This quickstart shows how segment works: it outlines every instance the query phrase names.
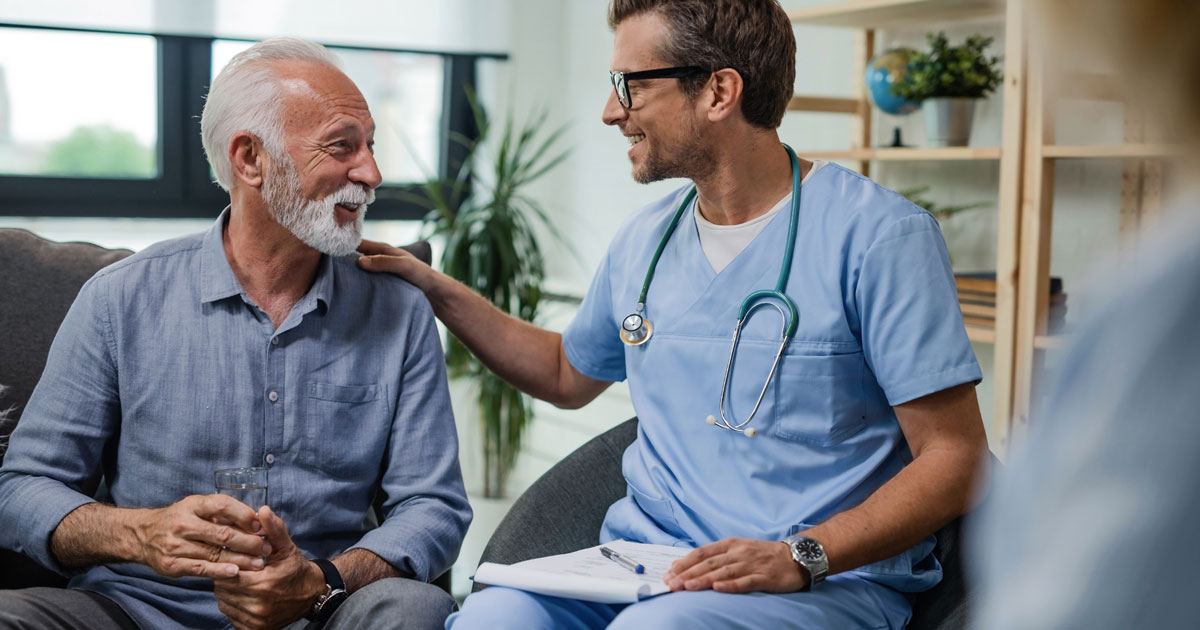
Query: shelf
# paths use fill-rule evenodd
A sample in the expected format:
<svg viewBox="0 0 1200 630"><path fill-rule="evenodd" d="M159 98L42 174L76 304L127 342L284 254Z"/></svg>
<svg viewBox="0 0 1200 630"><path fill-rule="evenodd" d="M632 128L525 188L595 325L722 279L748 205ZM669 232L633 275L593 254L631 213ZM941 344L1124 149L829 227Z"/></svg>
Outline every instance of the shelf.
<svg viewBox="0 0 1200 630"><path fill-rule="evenodd" d="M1061 159L1146 158L1168 158L1178 156L1183 153L1183 148L1166 144L1140 143L1127 143L1123 144L1099 145L1044 145L1043 150L1043 157L1048 158Z"/></svg>
<svg viewBox="0 0 1200 630"><path fill-rule="evenodd" d="M996 339L996 334L994 328L987 328L971 325L965 325L966 330L969 340L982 343L995 343Z"/></svg>
<svg viewBox="0 0 1200 630"><path fill-rule="evenodd" d="M1051 335L1035 335L1033 344L1034 348L1044 350L1057 349L1069 341L1069 336L1065 334L1060 333Z"/></svg>
<svg viewBox="0 0 1200 630"><path fill-rule="evenodd" d="M945 22L982 17L998 16L1003 14L1005 4L1003 0L851 0L818 7L789 11L788 14L793 23L810 25L848 27L869 29L903 25L926 25L931 22Z"/></svg>
<svg viewBox="0 0 1200 630"><path fill-rule="evenodd" d="M1000 160L1002 150L998 147L967 147L917 148L887 148L857 149L838 151L821 150L809 151L797 151L798 155L807 158L814 158L832 160L875 160L898 161L941 161L964 160Z"/></svg>
<svg viewBox="0 0 1200 630"><path fill-rule="evenodd" d="M811 96L801 96L797 95L792 98L787 108L790 111L841 113L861 115L869 113L869 104L860 99Z"/></svg>

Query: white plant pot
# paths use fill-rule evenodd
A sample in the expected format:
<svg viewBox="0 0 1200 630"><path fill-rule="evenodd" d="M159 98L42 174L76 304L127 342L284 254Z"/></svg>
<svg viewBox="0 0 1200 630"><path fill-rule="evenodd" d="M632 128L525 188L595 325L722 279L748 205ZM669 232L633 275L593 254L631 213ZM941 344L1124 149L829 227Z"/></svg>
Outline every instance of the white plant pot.
<svg viewBox="0 0 1200 630"><path fill-rule="evenodd" d="M925 121L926 144L931 147L965 146L968 144L977 98L942 98L928 98L921 104Z"/></svg>

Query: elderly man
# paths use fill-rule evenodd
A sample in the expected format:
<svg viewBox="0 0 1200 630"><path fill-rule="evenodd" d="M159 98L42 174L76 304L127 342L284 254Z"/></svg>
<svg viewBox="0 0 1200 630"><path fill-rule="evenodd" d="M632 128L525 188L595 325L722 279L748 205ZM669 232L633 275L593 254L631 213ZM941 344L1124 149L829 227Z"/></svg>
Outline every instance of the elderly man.
<svg viewBox="0 0 1200 630"><path fill-rule="evenodd" d="M362 266L402 274L429 295L437 316L493 370L528 392L565 407L581 407L615 381L628 380L639 432L622 461L629 494L610 506L599 537L695 548L663 577L673 592L628 606L597 604L492 587L473 595L449 624L456 630L512 628L901 628L911 615L908 594L931 588L941 577L931 534L967 509L973 473L986 446L974 385L981 373L966 336L941 233L929 213L844 167L798 159L776 133L793 91L796 45L790 21L776 0L613 0L608 19L615 32L611 74L613 87L601 118L628 138L634 180L690 179L674 193L632 214L613 240L576 318L561 336L507 317L462 285L391 249L368 244ZM736 322L739 333L736 360L729 349Z"/></svg>
<svg viewBox="0 0 1200 630"><path fill-rule="evenodd" d="M0 472L0 543L72 577L68 589L31 589L0 594L0 628L271 628L325 624L329 628L438 627L455 606L450 596L427 583L453 563L471 517L457 460L457 445L440 347L430 307L419 291L398 279L361 272L348 257L359 244L363 217L381 178L372 154L374 125L366 101L324 48L301 40L279 39L261 42L234 58L213 82L201 123L208 159L232 202L208 232L157 244L101 271L84 286L57 335L45 372L24 413ZM214 469L256 465L270 470L265 507L212 494ZM89 497L102 473L111 491L111 505ZM382 502L382 522L374 528L369 517L374 499Z"/></svg>

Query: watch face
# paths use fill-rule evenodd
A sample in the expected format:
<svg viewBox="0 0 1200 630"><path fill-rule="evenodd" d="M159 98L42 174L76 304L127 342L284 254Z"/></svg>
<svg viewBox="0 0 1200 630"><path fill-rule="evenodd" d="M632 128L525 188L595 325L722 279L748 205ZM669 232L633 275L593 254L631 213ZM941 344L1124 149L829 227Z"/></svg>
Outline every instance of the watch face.
<svg viewBox="0 0 1200 630"><path fill-rule="evenodd" d="M802 540L797 543L796 548L802 557L808 560L815 561L822 559L824 556L824 552L818 543L810 539Z"/></svg>

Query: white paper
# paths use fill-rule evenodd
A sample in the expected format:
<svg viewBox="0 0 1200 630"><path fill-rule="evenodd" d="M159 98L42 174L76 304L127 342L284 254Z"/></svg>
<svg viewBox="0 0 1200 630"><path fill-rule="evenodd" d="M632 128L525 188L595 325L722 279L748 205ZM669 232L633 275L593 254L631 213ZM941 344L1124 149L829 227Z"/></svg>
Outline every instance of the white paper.
<svg viewBox="0 0 1200 630"><path fill-rule="evenodd" d="M614 541L603 545L643 565L645 572L638 574L603 556L598 546L570 553L534 559L511 565L488 563L481 564L473 579L480 583L509 587L547 595L601 603L632 603L645 598L668 592L669 588L661 579L674 561L690 552L690 548L646 544L623 541Z"/></svg>

